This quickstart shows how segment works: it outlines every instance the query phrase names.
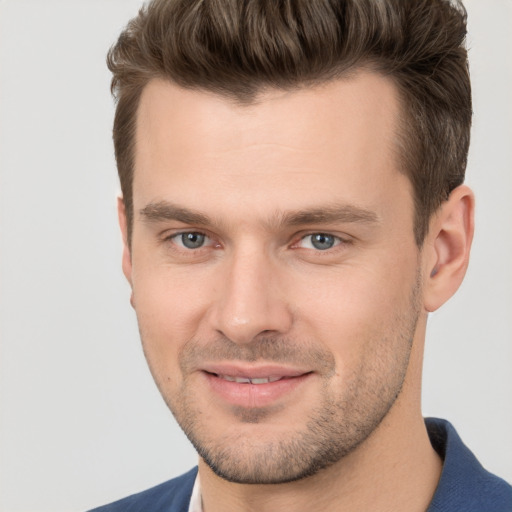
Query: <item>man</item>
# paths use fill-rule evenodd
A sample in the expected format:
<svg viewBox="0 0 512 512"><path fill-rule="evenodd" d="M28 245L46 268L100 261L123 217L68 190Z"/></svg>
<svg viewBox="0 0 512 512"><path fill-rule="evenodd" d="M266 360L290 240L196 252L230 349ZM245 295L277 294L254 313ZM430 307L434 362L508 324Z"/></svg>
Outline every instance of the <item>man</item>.
<svg viewBox="0 0 512 512"><path fill-rule="evenodd" d="M483 469L447 421L422 418L420 405L421 371L427 316L452 296L464 278L473 234L474 194L463 184L471 119L471 99L465 45L465 13L462 5L440 0L312 0L306 1L154 0L131 21L108 56L118 103L114 125L114 143L123 196L119 201L119 218L124 241L123 270L130 284L146 359L165 401L200 455L198 467L181 477L97 510L108 511L262 511L287 510L512 511L512 487Z"/></svg>

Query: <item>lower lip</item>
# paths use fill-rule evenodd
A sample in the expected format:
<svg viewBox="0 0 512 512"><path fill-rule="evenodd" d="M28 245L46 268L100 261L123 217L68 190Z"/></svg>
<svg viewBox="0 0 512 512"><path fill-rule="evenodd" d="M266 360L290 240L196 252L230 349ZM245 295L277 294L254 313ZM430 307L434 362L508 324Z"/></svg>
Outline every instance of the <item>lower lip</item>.
<svg viewBox="0 0 512 512"><path fill-rule="evenodd" d="M203 372L207 379L212 390L225 401L232 405L249 408L256 408L268 406L273 404L280 399L294 392L307 380L312 377L311 373L304 374L299 376L281 379L277 381L263 384L240 383L228 381L208 372Z"/></svg>

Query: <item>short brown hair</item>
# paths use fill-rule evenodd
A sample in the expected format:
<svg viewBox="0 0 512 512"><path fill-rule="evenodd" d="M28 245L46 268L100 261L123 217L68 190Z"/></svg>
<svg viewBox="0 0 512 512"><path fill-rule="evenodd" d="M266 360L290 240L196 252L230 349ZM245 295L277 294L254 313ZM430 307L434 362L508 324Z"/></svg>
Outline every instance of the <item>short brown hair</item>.
<svg viewBox="0 0 512 512"><path fill-rule="evenodd" d="M113 74L112 91L117 100L113 136L118 169L127 215L129 240L133 218L132 192L135 130L137 109L143 88L152 78L164 78L182 87L211 91L243 103L250 103L263 88L293 89L324 82L340 77L348 71L365 66L393 79L401 96L403 108L398 136L403 170L412 183L415 203L415 240L420 247L428 230L429 219L454 188L463 182L466 165L472 112L470 83L465 45L466 12L461 2L445 0L152 0L132 19L108 53L107 62Z"/></svg>

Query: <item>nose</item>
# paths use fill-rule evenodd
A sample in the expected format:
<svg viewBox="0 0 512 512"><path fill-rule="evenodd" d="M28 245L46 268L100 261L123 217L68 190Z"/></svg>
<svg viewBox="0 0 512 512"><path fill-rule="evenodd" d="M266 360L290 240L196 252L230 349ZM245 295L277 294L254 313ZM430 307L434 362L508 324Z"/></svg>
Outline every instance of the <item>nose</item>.
<svg viewBox="0 0 512 512"><path fill-rule="evenodd" d="M219 275L220 283L220 291L211 312L214 329L232 341L238 344L248 344L260 335L271 335L284 334L290 330L293 320L284 289L278 284L282 281L278 263L272 261L272 257L254 248L235 252L229 260L224 262L224 271Z"/></svg>

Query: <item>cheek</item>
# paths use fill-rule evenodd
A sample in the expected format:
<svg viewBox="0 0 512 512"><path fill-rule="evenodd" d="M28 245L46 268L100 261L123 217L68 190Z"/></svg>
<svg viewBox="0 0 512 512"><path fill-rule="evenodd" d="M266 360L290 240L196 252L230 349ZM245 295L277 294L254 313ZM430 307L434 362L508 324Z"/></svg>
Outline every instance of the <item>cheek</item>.
<svg viewBox="0 0 512 512"><path fill-rule="evenodd" d="M339 366L356 365L356 360L371 352L375 340L384 338L397 328L398 319L409 313L411 306L411 297L415 282L415 274L412 268L405 268L390 264L378 268L378 272L374 267L353 267L334 270L329 277L316 281L322 284L312 289L311 282L304 282L301 291L297 290L296 296L303 298L297 305L297 317L303 329L307 330L314 339L324 343L327 349L334 353Z"/></svg>
<svg viewBox="0 0 512 512"><path fill-rule="evenodd" d="M165 264L140 262L134 261L132 282L136 312L139 320L146 330L151 330L153 335L164 334L169 338L179 340L191 335L190 330L195 326L207 307L208 298L211 294L207 286L210 281L206 275L188 267L180 268L174 268Z"/></svg>
<svg viewBox="0 0 512 512"><path fill-rule="evenodd" d="M207 309L206 294L201 292L200 281L195 283L190 278L185 279L168 269L145 267L143 271L133 272L133 287L134 305L136 313L145 356L158 386L171 386L175 387L179 384L181 377L179 369L179 354L185 344L190 340L197 337L201 319Z"/></svg>

